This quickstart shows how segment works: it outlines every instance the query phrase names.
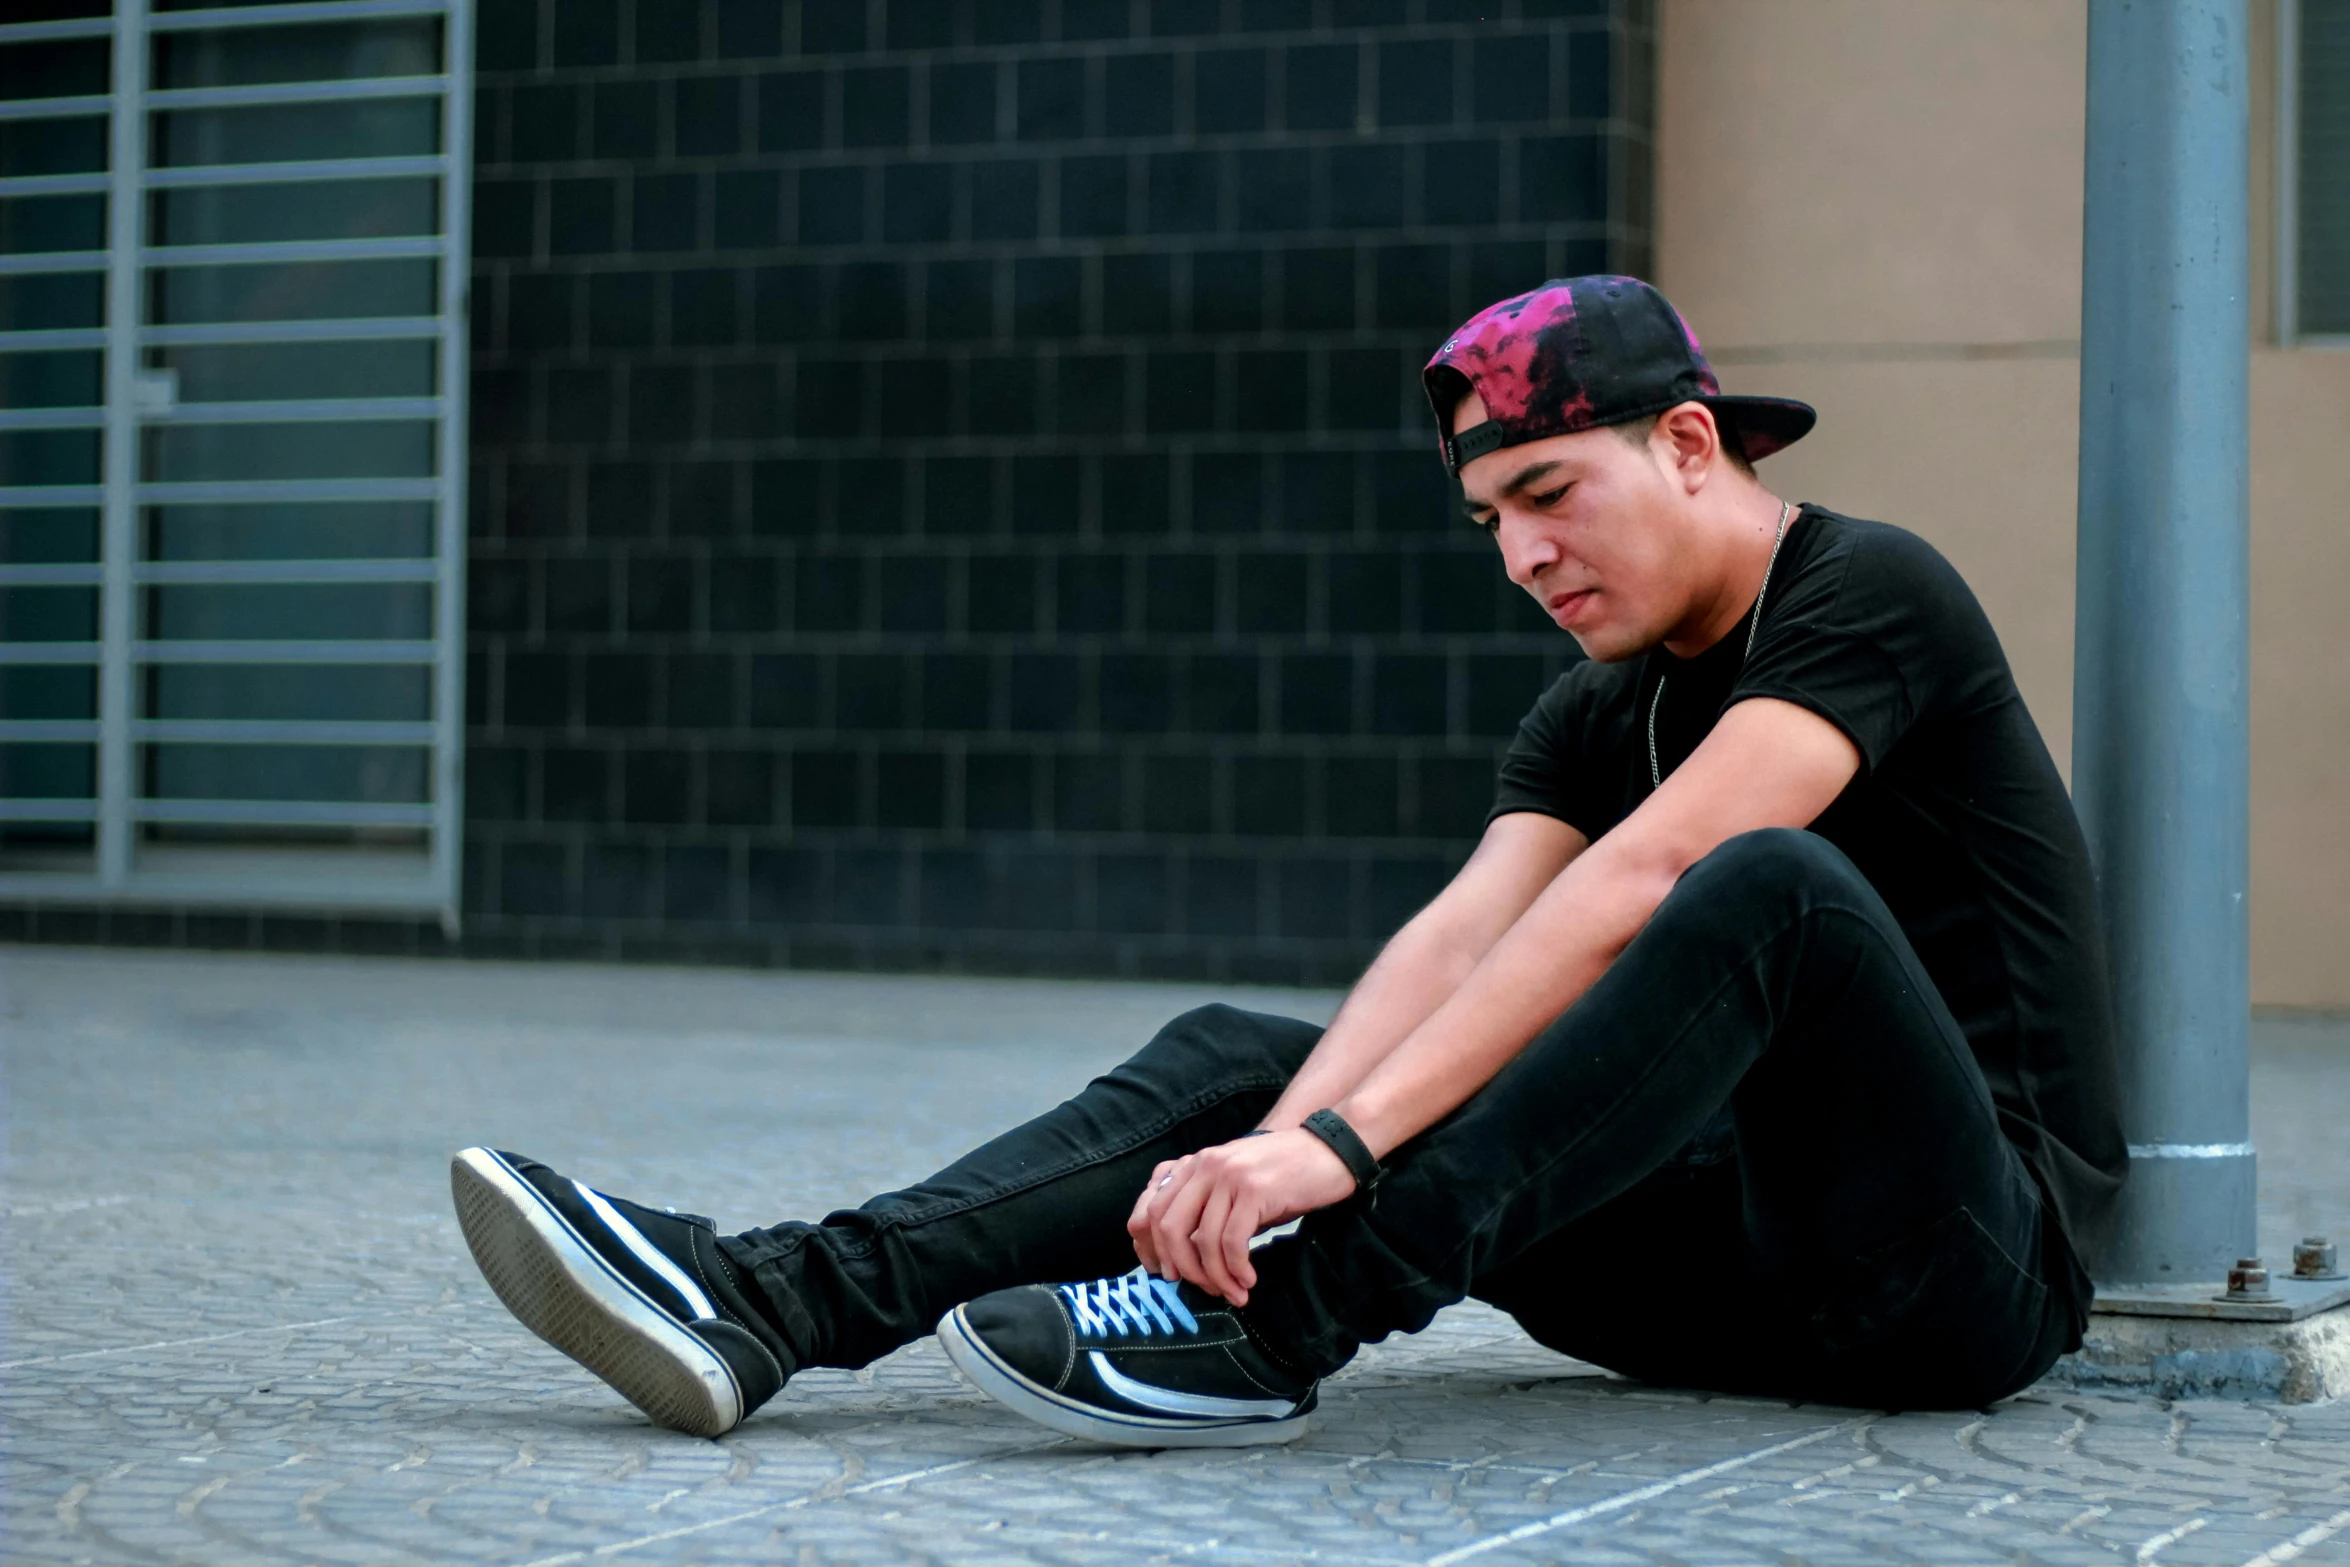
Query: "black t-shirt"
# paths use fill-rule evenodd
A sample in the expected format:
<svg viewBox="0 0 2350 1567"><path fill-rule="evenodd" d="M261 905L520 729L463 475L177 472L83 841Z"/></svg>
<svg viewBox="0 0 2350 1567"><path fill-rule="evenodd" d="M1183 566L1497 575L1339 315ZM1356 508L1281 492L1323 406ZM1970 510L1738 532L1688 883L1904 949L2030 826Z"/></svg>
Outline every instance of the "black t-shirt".
<svg viewBox="0 0 2350 1567"><path fill-rule="evenodd" d="M2101 1244L2126 1166L2107 978L2087 848L2060 777L2024 704L1991 625L1961 577L1928 543L1906 531L1805 506L1791 523L1769 582L1750 658L1745 620L1705 652L1683 661L1660 647L1635 660L1574 665L1535 703L1501 765L1493 816L1527 810L1558 817L1596 841L1653 793L1647 723L1660 678L1670 677L1655 722L1656 762L1665 774L1689 756L1729 705L1754 696L1782 699L1821 715L1848 736L1863 757L1859 774L1809 829L1841 848L1879 893L1901 925L1983 1067L2003 1128L2049 1195L2077 1251Z"/></svg>

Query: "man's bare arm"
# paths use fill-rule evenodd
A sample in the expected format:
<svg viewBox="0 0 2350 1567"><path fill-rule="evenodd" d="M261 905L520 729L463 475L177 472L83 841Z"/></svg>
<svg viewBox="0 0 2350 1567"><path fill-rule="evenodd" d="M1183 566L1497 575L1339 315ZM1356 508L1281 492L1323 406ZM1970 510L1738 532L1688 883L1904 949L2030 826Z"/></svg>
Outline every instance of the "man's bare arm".
<svg viewBox="0 0 2350 1567"><path fill-rule="evenodd" d="M1320 1042L1262 1125L1273 1130L1298 1126L1311 1112L1345 1099L1367 1074L1446 1001L1549 884L1588 844L1582 833L1560 820L1533 813L1513 813L1491 822L1473 855L1441 893L1400 929L1353 988Z"/></svg>
<svg viewBox="0 0 2350 1567"><path fill-rule="evenodd" d="M1833 802L1856 773L1861 758L1850 740L1826 720L1800 707L1773 699L1750 699L1730 709L1699 748L1639 809L1558 875L1454 993L1335 1106L1376 1154L1383 1155L1462 1104L1588 989L1644 926L1684 871L1724 841L1742 832L1773 826L1805 827Z"/></svg>

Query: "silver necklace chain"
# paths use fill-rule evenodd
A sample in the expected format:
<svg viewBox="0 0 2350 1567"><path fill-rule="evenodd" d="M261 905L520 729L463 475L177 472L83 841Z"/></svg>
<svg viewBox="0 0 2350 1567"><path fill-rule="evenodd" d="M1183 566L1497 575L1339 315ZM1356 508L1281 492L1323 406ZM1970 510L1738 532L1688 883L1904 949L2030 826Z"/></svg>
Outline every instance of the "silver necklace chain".
<svg viewBox="0 0 2350 1567"><path fill-rule="evenodd" d="M1741 662L1750 658L1759 627L1763 603L1778 556L1795 509L1791 502L1783 502L1774 545L1751 612L1749 633ZM1661 772L1657 740L1657 719L1667 680L1660 674L1647 721L1647 743L1651 770L1652 792L1661 787Z"/></svg>

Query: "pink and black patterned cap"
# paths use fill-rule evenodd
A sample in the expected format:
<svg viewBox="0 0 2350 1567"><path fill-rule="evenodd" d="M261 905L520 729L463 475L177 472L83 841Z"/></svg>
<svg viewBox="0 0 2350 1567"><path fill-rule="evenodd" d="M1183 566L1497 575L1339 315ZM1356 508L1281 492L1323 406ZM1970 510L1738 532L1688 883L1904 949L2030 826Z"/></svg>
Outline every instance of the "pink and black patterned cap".
<svg viewBox="0 0 2350 1567"><path fill-rule="evenodd" d="M1488 452L1548 437L1644 418L1691 400L1708 406L1753 462L1806 435L1817 419L1812 406L1788 399L1723 395L1694 334L1660 292L1636 278L1596 274L1554 281L1485 309L1452 334L1426 365L1422 376L1448 468L1456 477L1463 465ZM1450 428L1454 407L1473 388L1489 412L1487 420L1455 435Z"/></svg>

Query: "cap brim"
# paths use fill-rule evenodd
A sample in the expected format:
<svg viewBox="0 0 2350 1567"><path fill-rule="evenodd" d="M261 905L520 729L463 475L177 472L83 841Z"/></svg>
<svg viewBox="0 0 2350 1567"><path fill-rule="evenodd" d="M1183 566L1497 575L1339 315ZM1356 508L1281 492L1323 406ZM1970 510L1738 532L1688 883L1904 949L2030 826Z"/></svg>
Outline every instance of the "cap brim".
<svg viewBox="0 0 2350 1567"><path fill-rule="evenodd" d="M1818 418L1813 406L1792 399L1717 394L1693 399L1708 407L1728 414L1739 436L1739 441L1749 462L1756 462L1796 442L1811 431Z"/></svg>

